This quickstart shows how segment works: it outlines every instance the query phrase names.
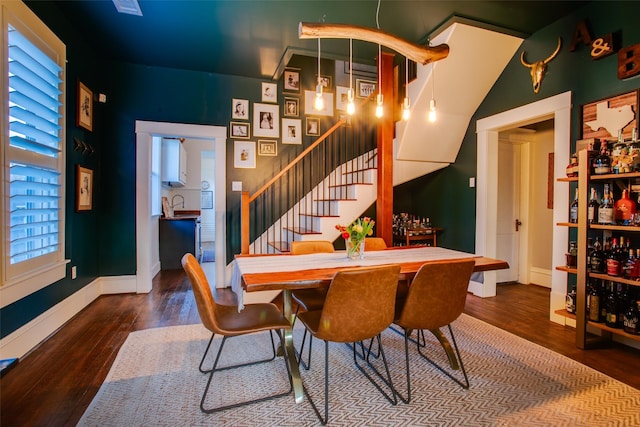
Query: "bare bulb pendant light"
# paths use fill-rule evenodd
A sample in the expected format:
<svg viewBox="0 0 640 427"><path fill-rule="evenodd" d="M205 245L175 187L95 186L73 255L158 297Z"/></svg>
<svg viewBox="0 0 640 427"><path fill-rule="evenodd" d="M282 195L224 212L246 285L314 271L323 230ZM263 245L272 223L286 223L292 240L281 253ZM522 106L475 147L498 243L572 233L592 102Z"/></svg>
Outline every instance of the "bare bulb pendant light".
<svg viewBox="0 0 640 427"><path fill-rule="evenodd" d="M349 69L349 75L350 73L349 82L349 89L347 95L347 113L352 116L355 112L354 93L352 84L353 82L353 71L352 48L352 39L350 39L350 46Z"/></svg>
<svg viewBox="0 0 640 427"><path fill-rule="evenodd" d="M384 101L383 100L381 79L382 75L382 64L381 49L381 45L379 45L378 66L379 64L378 79L378 92L376 105L375 114L377 118L381 118L384 114L383 105Z"/></svg>
<svg viewBox="0 0 640 427"><path fill-rule="evenodd" d="M431 74L432 84L432 98L430 101L428 116L429 123L430 122L435 122L437 118L436 108L435 91L435 63L431 63L432 71L431 69L432 76ZM430 46L430 41L429 44Z"/></svg>
<svg viewBox="0 0 640 427"><path fill-rule="evenodd" d="M409 65L408 58L406 58L405 63L405 97L403 103L403 108L402 117L404 121L408 121L410 118L410 101L408 95L408 67Z"/></svg>
<svg viewBox="0 0 640 427"><path fill-rule="evenodd" d="M320 59L321 45L320 38L318 38L318 64L317 77L316 96L314 104L314 108L316 111L320 111L324 110L323 88L322 85L320 69Z"/></svg>

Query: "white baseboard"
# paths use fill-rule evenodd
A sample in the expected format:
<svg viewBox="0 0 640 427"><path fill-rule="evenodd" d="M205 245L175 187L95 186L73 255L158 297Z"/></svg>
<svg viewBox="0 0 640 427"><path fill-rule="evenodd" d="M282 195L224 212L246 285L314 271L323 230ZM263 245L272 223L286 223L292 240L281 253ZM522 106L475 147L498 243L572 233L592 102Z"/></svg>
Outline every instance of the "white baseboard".
<svg viewBox="0 0 640 427"><path fill-rule="evenodd" d="M4 338L0 342L0 359L21 358L27 354L92 302L100 295L107 294L127 293L136 292L136 276L109 276L98 278L20 328Z"/></svg>
<svg viewBox="0 0 640 427"><path fill-rule="evenodd" d="M552 271L546 269L531 267L529 273L529 283L549 288L553 287L552 286Z"/></svg>

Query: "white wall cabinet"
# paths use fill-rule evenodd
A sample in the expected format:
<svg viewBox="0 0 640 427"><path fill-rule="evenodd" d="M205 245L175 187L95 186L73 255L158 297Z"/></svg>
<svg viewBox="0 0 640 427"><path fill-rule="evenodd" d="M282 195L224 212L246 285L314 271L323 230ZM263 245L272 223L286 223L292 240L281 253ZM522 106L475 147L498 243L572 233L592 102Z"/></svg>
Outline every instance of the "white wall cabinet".
<svg viewBox="0 0 640 427"><path fill-rule="evenodd" d="M181 187L185 185L187 180L187 154L186 149L182 143L178 140L170 139L162 139L162 170L161 174L163 184L174 187Z"/></svg>

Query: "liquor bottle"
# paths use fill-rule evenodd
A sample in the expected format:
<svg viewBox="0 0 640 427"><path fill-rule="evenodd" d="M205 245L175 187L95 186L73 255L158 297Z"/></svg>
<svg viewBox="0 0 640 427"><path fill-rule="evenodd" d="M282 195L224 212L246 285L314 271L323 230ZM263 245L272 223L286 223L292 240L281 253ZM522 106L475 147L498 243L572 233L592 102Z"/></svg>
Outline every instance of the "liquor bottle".
<svg viewBox="0 0 640 427"><path fill-rule="evenodd" d="M588 206L588 223L590 224L597 223L598 219L598 212L599 204L597 198L597 194L596 189L592 187L591 192L590 200Z"/></svg>
<svg viewBox="0 0 640 427"><path fill-rule="evenodd" d="M611 172L611 159L610 159L606 140L602 138L600 145L600 151L598 155L592 160L593 173L597 175L607 174Z"/></svg>
<svg viewBox="0 0 640 427"><path fill-rule="evenodd" d="M633 216L636 212L636 203L629 198L629 192L627 188L623 189L621 198L615 202L614 211L615 220L618 225L632 225L632 220Z"/></svg>
<svg viewBox="0 0 640 427"><path fill-rule="evenodd" d="M569 222L572 223L577 223L578 221L578 188L576 188L574 201L571 203L570 208L570 215Z"/></svg>
<svg viewBox="0 0 640 427"><path fill-rule="evenodd" d="M623 278L631 280L635 280L635 276L637 268L636 266L635 253L634 249L629 249L627 259L623 268Z"/></svg>
<svg viewBox="0 0 640 427"><path fill-rule="evenodd" d="M621 272L621 265L619 255L618 246L618 242L616 238L613 238L613 242L610 250L606 260L607 270L608 275L616 277L620 276Z"/></svg>
<svg viewBox="0 0 640 427"><path fill-rule="evenodd" d="M592 237L588 237L587 246L587 250L586 261L587 269L590 269L591 263L591 256L594 250L593 241Z"/></svg>
<svg viewBox="0 0 640 427"><path fill-rule="evenodd" d="M624 141L622 130L623 129L619 129L618 134L618 138L616 142L613 147L611 154L612 166L611 164L613 173L627 173L631 171L630 167L628 154L629 150L627 146Z"/></svg>
<svg viewBox="0 0 640 427"><path fill-rule="evenodd" d="M617 328L624 328L624 316L626 311L629 306L630 295L628 290L629 285L619 283L618 286L618 296L617 294L618 302L618 307L616 322L617 320Z"/></svg>
<svg viewBox="0 0 640 427"><path fill-rule="evenodd" d="M605 225L615 225L614 212L614 207L613 203L610 199L611 194L609 190L609 184L604 184L603 200L599 207L598 212L598 223Z"/></svg>
<svg viewBox="0 0 640 427"><path fill-rule="evenodd" d="M597 236L593 246L593 250L591 254L590 263L590 271L596 273L604 273L606 270L606 265L604 255L602 248L602 244Z"/></svg>
<svg viewBox="0 0 640 427"><path fill-rule="evenodd" d="M567 294L566 299L566 309L568 313L570 313L575 314L576 310L576 303L577 293L575 287Z"/></svg>
<svg viewBox="0 0 640 427"><path fill-rule="evenodd" d="M593 280L589 295L588 312L588 320L596 322L601 322L600 313L601 308L600 305L600 294L598 288L597 282Z"/></svg>
<svg viewBox="0 0 640 427"><path fill-rule="evenodd" d="M578 177L579 168L578 157L577 153L573 153L571 157L570 161L566 168L566 173L567 177Z"/></svg>
<svg viewBox="0 0 640 427"><path fill-rule="evenodd" d="M618 297L617 293L615 289L615 285L612 281L609 287L609 291L606 300L605 304L606 310L606 316L605 321L606 325L612 328L617 328L618 326L617 318L619 309L618 306Z"/></svg>
<svg viewBox="0 0 640 427"><path fill-rule="evenodd" d="M640 334L640 301L636 301L632 299L628 309L625 313L624 317L623 326L624 331L631 334Z"/></svg>
<svg viewBox="0 0 640 427"><path fill-rule="evenodd" d="M640 143L638 140L637 129L633 127L632 132L632 136L631 141L629 144L629 154L632 159L632 172L636 172L640 171Z"/></svg>

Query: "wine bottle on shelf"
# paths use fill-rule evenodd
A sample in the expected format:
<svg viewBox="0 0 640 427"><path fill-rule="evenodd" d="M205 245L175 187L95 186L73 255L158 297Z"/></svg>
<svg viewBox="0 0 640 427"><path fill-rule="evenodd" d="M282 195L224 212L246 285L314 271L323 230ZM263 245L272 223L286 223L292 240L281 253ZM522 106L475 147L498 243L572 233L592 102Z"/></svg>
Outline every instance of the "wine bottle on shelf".
<svg viewBox="0 0 640 427"><path fill-rule="evenodd" d="M635 276L637 267L636 266L635 253L634 249L628 249L627 258L623 268L623 278L630 280L635 280Z"/></svg>
<svg viewBox="0 0 640 427"><path fill-rule="evenodd" d="M618 247L618 242L616 238L613 238L611 249L607 257L606 263L607 267L607 274L616 277L620 276L621 268Z"/></svg>
<svg viewBox="0 0 640 427"><path fill-rule="evenodd" d="M629 285L625 284L618 284L618 301L617 324L617 328L624 328L624 319L625 313L629 305L630 294L629 293Z"/></svg>
<svg viewBox="0 0 640 427"><path fill-rule="evenodd" d="M604 253L602 249L602 244L597 236L593 246L593 250L591 254L590 261L590 271L596 273L604 273L606 270L606 266L604 257Z"/></svg>
<svg viewBox="0 0 640 427"><path fill-rule="evenodd" d="M615 328L617 324L617 320L618 304L616 293L614 289L616 285L612 282L610 282L608 288L608 292L606 297L605 306L606 311L605 324L611 328Z"/></svg>
<svg viewBox="0 0 640 427"><path fill-rule="evenodd" d="M599 155L595 156L592 162L593 173L597 175L607 174L611 172L611 160L609 155L607 143L605 139L602 139L600 143L600 150Z"/></svg>
<svg viewBox="0 0 640 427"><path fill-rule="evenodd" d="M600 301L600 293L598 284L596 279L591 282L591 287L588 300L588 320L595 322L600 322L601 320L600 316L601 312Z"/></svg>
<svg viewBox="0 0 640 427"><path fill-rule="evenodd" d="M588 206L588 221L590 224L598 222L598 213L599 203L597 199L597 194L596 189L592 187L591 190L590 200Z"/></svg>
<svg viewBox="0 0 640 427"><path fill-rule="evenodd" d="M630 302L629 306L624 316L623 323L623 328L625 332L632 334L640 334L640 302L632 298Z"/></svg>
<svg viewBox="0 0 640 427"><path fill-rule="evenodd" d="M570 208L570 217L569 219L570 223L577 223L578 221L578 188L576 188L574 201L571 203Z"/></svg>
<svg viewBox="0 0 640 427"><path fill-rule="evenodd" d="M614 206L613 202L610 198L611 194L609 190L609 184L604 184L604 188L603 199L598 209L598 223L605 225L615 225L614 210Z"/></svg>
<svg viewBox="0 0 640 427"><path fill-rule="evenodd" d="M636 212L636 203L629 198L629 192L627 188L623 189L621 198L615 202L614 211L615 220L618 225L631 225L633 216Z"/></svg>

